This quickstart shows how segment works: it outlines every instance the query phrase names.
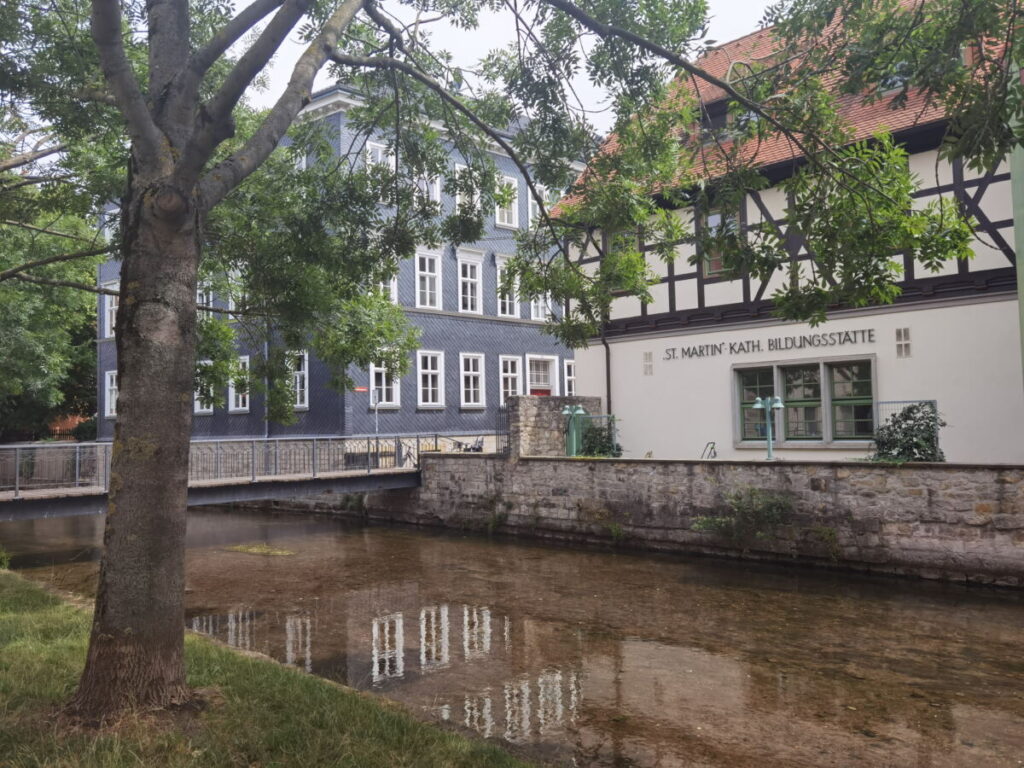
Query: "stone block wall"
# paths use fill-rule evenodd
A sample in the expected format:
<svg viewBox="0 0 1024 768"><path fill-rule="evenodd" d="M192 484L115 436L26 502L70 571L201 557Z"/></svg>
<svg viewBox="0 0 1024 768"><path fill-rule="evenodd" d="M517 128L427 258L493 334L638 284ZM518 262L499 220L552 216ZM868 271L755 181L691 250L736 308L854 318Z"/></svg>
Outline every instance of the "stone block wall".
<svg viewBox="0 0 1024 768"><path fill-rule="evenodd" d="M565 418L562 414L563 408L579 405L590 415L601 414L601 400L597 397L514 396L507 399L510 441L510 452L513 457L526 456L565 457Z"/></svg>
<svg viewBox="0 0 1024 768"><path fill-rule="evenodd" d="M987 467L937 464L890 466L861 463L753 462L716 462L534 458L509 459L471 454L424 456L420 489L368 495L365 514L372 519L493 530L545 538L607 542L639 548L797 562L953 580L1024 586L1024 467ZM769 536L734 545L691 527L696 516L729 513L727 494L749 486L788 493L794 503L791 519Z"/></svg>

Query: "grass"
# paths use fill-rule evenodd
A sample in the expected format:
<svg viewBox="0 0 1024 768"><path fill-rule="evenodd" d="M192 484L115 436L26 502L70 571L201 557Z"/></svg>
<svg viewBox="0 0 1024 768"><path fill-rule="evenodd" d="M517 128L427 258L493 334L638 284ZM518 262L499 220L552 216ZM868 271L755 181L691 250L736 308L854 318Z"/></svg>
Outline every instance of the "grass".
<svg viewBox="0 0 1024 768"><path fill-rule="evenodd" d="M282 556L287 556L294 555L295 551L273 547L266 543L260 543L252 544L241 544L233 546L227 548L228 551L252 554Z"/></svg>
<svg viewBox="0 0 1024 768"><path fill-rule="evenodd" d="M194 635L185 639L191 686L214 690L209 707L187 718L125 717L117 726L98 731L66 726L55 714L71 693L84 662L90 616L10 572L0 572L0 765L6 768L117 768L130 766L275 768L284 766L381 768L528 768L526 764L494 745L418 721L396 705L287 668L267 660L244 656Z"/></svg>

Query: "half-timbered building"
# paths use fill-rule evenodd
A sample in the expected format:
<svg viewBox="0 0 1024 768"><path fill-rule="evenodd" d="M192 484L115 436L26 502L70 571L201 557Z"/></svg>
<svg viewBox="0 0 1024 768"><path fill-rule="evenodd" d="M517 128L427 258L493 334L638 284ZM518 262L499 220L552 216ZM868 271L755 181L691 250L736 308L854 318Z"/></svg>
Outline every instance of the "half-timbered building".
<svg viewBox="0 0 1024 768"><path fill-rule="evenodd" d="M766 455L768 422L756 399L781 398L782 407L770 412L776 458L826 460L866 457L872 450L877 425L910 402L933 401L946 424L941 431L941 446L950 462L1024 463L1024 410L1009 164L980 173L940 158L939 147L945 128L943 113L912 92L904 108L894 110L888 98L867 105L858 97L847 97L840 105L860 140L886 129L908 150L910 167L919 180L915 197L923 203L939 195L952 196L976 222L972 259L947 262L935 273L904 257L902 292L892 305L832 311L823 325L784 322L773 316L771 294L788 279L781 270L765 281L728 275L716 253L701 253L699 236L675 246L676 258L669 263L651 253L647 263L655 276L649 304L628 296L616 300L600 341L577 353L579 394L603 396L607 408L619 417L620 438L628 457L758 459ZM781 138L759 147L758 163L770 185L748 193L738 211L680 209L678 214L690 229L717 225L716 217L736 216L740 230L766 222L778 228L791 259L811 259L798 237L786 231L787 198L777 185L800 161L791 144ZM700 62L709 72L725 79L738 62L761 60L770 53L771 33L766 29L717 48ZM724 113L725 93L705 85L698 93L707 114Z"/></svg>

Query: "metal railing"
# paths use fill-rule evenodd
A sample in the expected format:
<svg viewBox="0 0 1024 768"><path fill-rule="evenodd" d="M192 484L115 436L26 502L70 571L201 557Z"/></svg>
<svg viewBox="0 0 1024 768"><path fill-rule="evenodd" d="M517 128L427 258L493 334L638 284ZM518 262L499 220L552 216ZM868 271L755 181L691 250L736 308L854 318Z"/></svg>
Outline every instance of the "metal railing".
<svg viewBox="0 0 1024 768"><path fill-rule="evenodd" d="M194 440L190 445L189 484L248 482L277 478L294 479L311 478L341 473L387 471L418 468L421 454L430 452L494 451L485 435L452 436L433 434L348 437L291 437L246 439ZM0 446L0 493L13 492L15 499L30 491L83 488L109 490L112 444L94 442L72 444L32 444Z"/></svg>
<svg viewBox="0 0 1024 768"><path fill-rule="evenodd" d="M47 489L59 489L87 487L108 489L109 485L109 471L112 445L99 443L81 443L76 444L0 446L0 492L14 492L15 498L28 491Z"/></svg>

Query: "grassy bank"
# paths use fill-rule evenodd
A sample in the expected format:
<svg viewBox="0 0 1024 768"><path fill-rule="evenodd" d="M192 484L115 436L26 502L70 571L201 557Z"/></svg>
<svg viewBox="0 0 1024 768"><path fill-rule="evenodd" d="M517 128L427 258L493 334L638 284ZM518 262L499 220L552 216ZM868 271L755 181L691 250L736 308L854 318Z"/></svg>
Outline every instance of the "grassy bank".
<svg viewBox="0 0 1024 768"><path fill-rule="evenodd" d="M273 766L388 768L468 767L475 768L527 766L497 747L416 721L396 707L265 660L246 657L192 635L186 641L190 683L193 687L217 689L208 708L192 716L160 721L152 718L131 718L104 732L68 728L52 715L71 693L84 662L90 617L10 572L0 572L0 764L3 768L54 767L121 768L125 766L240 766L266 768Z"/></svg>

